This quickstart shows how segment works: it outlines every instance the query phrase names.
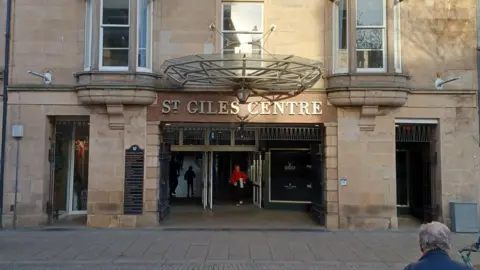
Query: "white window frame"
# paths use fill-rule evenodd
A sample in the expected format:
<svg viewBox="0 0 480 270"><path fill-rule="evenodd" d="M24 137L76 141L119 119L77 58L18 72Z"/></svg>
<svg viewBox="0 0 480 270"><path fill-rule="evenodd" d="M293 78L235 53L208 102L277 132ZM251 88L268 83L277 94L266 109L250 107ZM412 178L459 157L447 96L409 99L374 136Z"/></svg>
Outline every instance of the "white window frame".
<svg viewBox="0 0 480 270"><path fill-rule="evenodd" d="M140 49L139 45L140 41L140 34L139 27L141 18L140 13L141 12L140 7L141 2L137 0L137 44L136 49L137 47L136 58L136 67L137 71L146 72L152 72L152 62L153 34L153 0L147 0L147 42L146 55L147 67L139 67L139 55Z"/></svg>
<svg viewBox="0 0 480 270"><path fill-rule="evenodd" d="M395 72L400 73L402 72L401 41L401 6L398 1L394 5L393 9L394 25L393 33L394 37L394 54Z"/></svg>
<svg viewBox="0 0 480 270"><path fill-rule="evenodd" d="M387 5L386 0L383 0L383 26L358 26L357 23L358 5L358 1L356 1L355 8L355 34L358 29L383 29L382 42L383 64L383 68L357 68L358 59L355 63L357 72L362 73L360 72L371 73L381 73L387 71L387 63L388 65L387 56L387 20L386 15L387 17ZM368 49L364 49L358 50L356 46L357 44L355 39L355 54L356 56L358 51L369 51Z"/></svg>
<svg viewBox="0 0 480 270"><path fill-rule="evenodd" d="M128 65L123 67L123 66L119 67L115 66L103 66L103 49L104 51L103 44L103 28L106 27L117 27L128 28L130 32L131 22L131 0L127 1L129 2L129 9L128 24L124 25L109 25L111 24L105 25L103 23L103 0L99 0L101 1L100 6L100 21L99 28L100 26L99 45L99 70L106 71L126 71L130 70ZM129 55L130 57L131 50L130 46L131 38L132 38L129 34L129 45L128 49L129 51Z"/></svg>
<svg viewBox="0 0 480 270"><path fill-rule="evenodd" d="M92 25L93 21L93 0L86 0L85 3L85 26L84 33L85 31L84 44L84 70L89 72L92 68L92 35L93 29Z"/></svg>
<svg viewBox="0 0 480 270"><path fill-rule="evenodd" d="M333 50L333 70L332 68L333 73L348 73L350 60L349 53L349 44L350 40L349 29L349 16L350 12L348 0L344 0L347 6L347 22L345 26L347 33L346 37L346 41L347 49L346 47L347 59L347 67L337 67L338 62L339 40L340 31L339 26L339 12L340 10L338 2L334 2L332 6L332 10L333 14L332 18L333 32L332 46Z"/></svg>
<svg viewBox="0 0 480 270"><path fill-rule="evenodd" d="M235 33L239 34L262 35L262 39L260 41L261 46L263 46L263 42L264 42L263 36L265 31L264 26L264 5L263 3L255 2L222 2L221 9L221 31L222 35L221 40L221 54L223 55L225 50L224 49L225 45L224 44L224 34L235 34ZM240 31L224 30L224 6L226 5L256 5L261 7L261 27L262 31ZM262 55L263 57L263 52L264 53L262 48L260 48L260 55Z"/></svg>

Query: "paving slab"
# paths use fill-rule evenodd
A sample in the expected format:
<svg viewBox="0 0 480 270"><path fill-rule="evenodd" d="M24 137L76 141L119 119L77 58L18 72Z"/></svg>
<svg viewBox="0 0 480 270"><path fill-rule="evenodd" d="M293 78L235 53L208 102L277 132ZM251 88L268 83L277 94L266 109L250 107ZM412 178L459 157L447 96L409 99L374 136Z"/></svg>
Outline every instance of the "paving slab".
<svg viewBox="0 0 480 270"><path fill-rule="evenodd" d="M272 230L181 230L177 231L157 229L146 230L94 229L73 229L69 231L56 231L34 230L0 231L0 269L189 269L402 269L409 263L417 260L420 255L416 233L412 231L354 231L340 230L336 231L318 230L304 231ZM476 240L476 235L454 234L453 243L454 248L462 247Z"/></svg>

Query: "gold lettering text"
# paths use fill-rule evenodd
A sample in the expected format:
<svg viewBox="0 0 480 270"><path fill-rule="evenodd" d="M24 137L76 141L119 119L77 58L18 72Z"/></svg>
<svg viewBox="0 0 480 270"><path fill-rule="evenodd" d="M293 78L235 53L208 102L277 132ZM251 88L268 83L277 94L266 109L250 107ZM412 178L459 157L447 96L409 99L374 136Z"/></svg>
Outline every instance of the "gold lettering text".
<svg viewBox="0 0 480 270"><path fill-rule="evenodd" d="M309 103L307 102L299 102L300 109L299 110L299 114L304 115L308 115L310 114L308 109L309 105Z"/></svg>
<svg viewBox="0 0 480 270"><path fill-rule="evenodd" d="M273 114L276 115L278 114L279 111L282 115L284 114L285 104L284 102L276 102L274 103Z"/></svg>
<svg viewBox="0 0 480 270"><path fill-rule="evenodd" d="M239 113L240 109L239 107L239 103L237 101L233 101L235 102L232 102L230 106L231 106L231 108L230 113L235 115Z"/></svg>
<svg viewBox="0 0 480 270"><path fill-rule="evenodd" d="M228 102L226 101L219 101L219 107L218 114L228 114Z"/></svg>
<svg viewBox="0 0 480 270"><path fill-rule="evenodd" d="M261 102L261 113L262 115L266 115L271 114L270 107L270 102Z"/></svg>
<svg viewBox="0 0 480 270"><path fill-rule="evenodd" d="M322 114L322 102L314 101L312 101L312 114L314 115L318 115Z"/></svg>
<svg viewBox="0 0 480 270"><path fill-rule="evenodd" d="M258 109L257 108L258 106L258 102L252 102L247 105L248 113L254 115L259 114L259 113ZM257 109L256 111L255 109L256 109Z"/></svg>
<svg viewBox="0 0 480 270"><path fill-rule="evenodd" d="M197 113L199 109L198 108L198 102L194 100L187 102L187 109L188 113L192 114L196 114ZM192 107L193 105L193 109Z"/></svg>
<svg viewBox="0 0 480 270"><path fill-rule="evenodd" d="M164 100L162 103L162 112L163 114L167 114L170 113L171 109L170 102L170 100Z"/></svg>

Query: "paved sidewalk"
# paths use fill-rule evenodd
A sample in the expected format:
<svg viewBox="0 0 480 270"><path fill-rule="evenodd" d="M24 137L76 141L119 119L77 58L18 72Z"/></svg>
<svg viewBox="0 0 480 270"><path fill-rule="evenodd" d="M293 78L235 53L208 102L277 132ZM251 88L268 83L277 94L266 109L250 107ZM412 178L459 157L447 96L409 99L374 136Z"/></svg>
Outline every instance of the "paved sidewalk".
<svg viewBox="0 0 480 270"><path fill-rule="evenodd" d="M0 232L0 269L402 269L407 263L418 260L419 250L415 232L357 231L329 231L233 230L126 230L110 229L97 230L80 229L76 230L55 231L25 230ZM454 247L463 246L475 240L475 235L454 235Z"/></svg>

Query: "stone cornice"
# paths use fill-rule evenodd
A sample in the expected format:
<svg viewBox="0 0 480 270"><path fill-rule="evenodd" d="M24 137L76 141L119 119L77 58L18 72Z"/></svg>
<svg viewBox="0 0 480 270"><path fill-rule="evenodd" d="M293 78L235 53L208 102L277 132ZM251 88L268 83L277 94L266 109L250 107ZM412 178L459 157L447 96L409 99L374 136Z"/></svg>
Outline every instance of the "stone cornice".
<svg viewBox="0 0 480 270"><path fill-rule="evenodd" d="M76 85L58 85L46 87L42 84L13 84L8 87L8 91L15 92L26 92L30 91L41 92L50 92L54 91L63 92L70 92L75 90ZM461 89L457 90L451 89L446 90L428 89L415 89L413 88L407 91L411 94L419 94L442 95L476 95L479 90L473 89ZM210 93L214 90L196 89L190 89L168 88L157 86L150 90L160 92L194 92L196 93L201 92ZM322 92L326 92L326 89L309 89L302 92L306 94ZM133 86L118 86L119 89L136 89L136 87L132 85ZM230 92L231 90L224 89L226 90L215 90L215 92ZM351 90L356 90L356 88L348 88ZM328 90L331 91L336 91L334 90Z"/></svg>
<svg viewBox="0 0 480 270"><path fill-rule="evenodd" d="M124 105L134 105L147 106L153 104L157 98L157 94L154 89L157 82L162 77L153 73L135 72L109 72L91 71L89 72L83 72L75 74L77 81L74 89L77 93L78 99L81 103L88 105L105 105L109 119L109 127L113 130L122 130L124 127Z"/></svg>
<svg viewBox="0 0 480 270"><path fill-rule="evenodd" d="M374 131L376 116L384 115L387 113L385 109L395 107L400 107L406 104L410 90L407 83L409 76L404 74L374 73L372 74L357 73L353 74L337 74L327 77L327 93L328 101L333 105L337 107L360 107L360 130L367 131Z"/></svg>

